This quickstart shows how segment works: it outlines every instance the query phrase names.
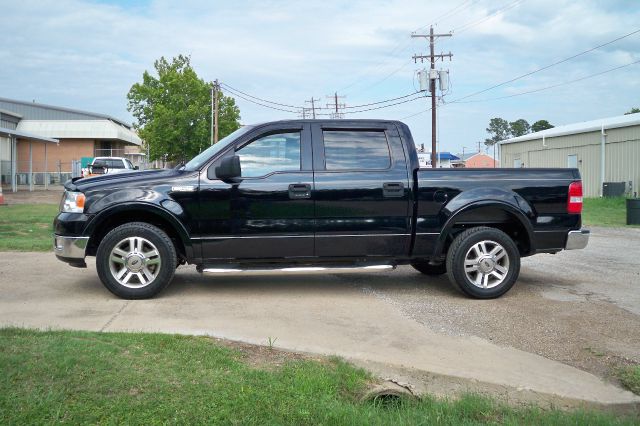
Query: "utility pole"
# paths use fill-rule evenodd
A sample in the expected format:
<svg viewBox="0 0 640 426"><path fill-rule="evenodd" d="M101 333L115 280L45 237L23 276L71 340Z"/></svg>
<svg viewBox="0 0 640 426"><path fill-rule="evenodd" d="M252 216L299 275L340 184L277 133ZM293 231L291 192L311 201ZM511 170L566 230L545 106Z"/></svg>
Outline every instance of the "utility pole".
<svg viewBox="0 0 640 426"><path fill-rule="evenodd" d="M334 109L335 112L331 113L331 118L338 119L342 119L344 115L345 114L343 114L339 112L339 108L345 108L347 104L341 103L339 103L338 99L341 98L345 98L345 96L338 96L336 91L334 94L335 95L331 95L325 96L329 99L333 99L335 101L334 102L330 104L326 104L326 107L329 108Z"/></svg>
<svg viewBox="0 0 640 426"><path fill-rule="evenodd" d="M212 118L212 123L215 123L212 134L212 145L218 142L219 128L219 98L220 86L218 81L216 78L212 91L212 112L215 112Z"/></svg>
<svg viewBox="0 0 640 426"><path fill-rule="evenodd" d="M431 156L432 168L436 168L437 157L436 148L436 103L437 99L435 89L436 91L436 78L435 63L437 59L444 60L445 56L451 60L452 55L451 51L447 54L435 54L435 39L438 37L451 37L452 33L442 34L434 34L433 26L431 25L429 35L419 34L412 34L411 38L428 38L430 47L430 55L414 55L413 58L416 63L419 58L423 63L424 59L430 59L430 69L431 69L429 77L430 81L431 102L432 122L432 151Z"/></svg>
<svg viewBox="0 0 640 426"><path fill-rule="evenodd" d="M320 99L315 99L312 97L309 101L305 101L305 103L309 103L311 104L312 118L315 119L316 119L315 105L315 102L320 101Z"/></svg>

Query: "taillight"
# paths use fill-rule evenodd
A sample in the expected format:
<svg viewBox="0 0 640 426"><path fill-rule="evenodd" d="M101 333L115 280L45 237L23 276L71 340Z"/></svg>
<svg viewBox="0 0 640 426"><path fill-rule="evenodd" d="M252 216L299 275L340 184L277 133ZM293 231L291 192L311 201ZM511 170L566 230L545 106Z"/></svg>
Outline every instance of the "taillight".
<svg viewBox="0 0 640 426"><path fill-rule="evenodd" d="M570 183L568 191L567 210L568 214L579 214L582 212L583 202L583 195L582 182L580 181Z"/></svg>

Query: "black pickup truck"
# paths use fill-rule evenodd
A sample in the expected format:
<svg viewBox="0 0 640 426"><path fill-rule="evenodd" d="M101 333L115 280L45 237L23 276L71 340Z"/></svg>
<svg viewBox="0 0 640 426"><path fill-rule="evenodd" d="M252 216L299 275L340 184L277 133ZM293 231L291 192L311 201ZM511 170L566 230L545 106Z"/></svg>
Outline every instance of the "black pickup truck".
<svg viewBox="0 0 640 426"><path fill-rule="evenodd" d="M384 271L406 263L425 275L447 274L452 283L471 298L496 298L510 289L518 279L521 257L541 253L555 253L565 249L580 249L586 247L590 232L581 228L582 186L578 169L420 169L414 142L407 126L401 122L376 120L296 120L282 121L242 127L179 168L99 176L67 182L55 223L54 250L59 259L76 267L86 267L85 256L96 256L97 272L105 287L118 296L131 299L153 297L170 283L179 264L195 264L198 271L212 275L363 272Z"/></svg>

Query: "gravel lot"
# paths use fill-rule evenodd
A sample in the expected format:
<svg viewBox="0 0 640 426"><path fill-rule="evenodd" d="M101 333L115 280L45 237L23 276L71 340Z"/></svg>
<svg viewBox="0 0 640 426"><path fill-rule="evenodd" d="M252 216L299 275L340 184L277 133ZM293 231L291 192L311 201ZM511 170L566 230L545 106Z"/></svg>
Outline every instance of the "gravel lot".
<svg viewBox="0 0 640 426"><path fill-rule="evenodd" d="M640 361L640 229L593 228L589 245L585 250L567 251L554 255L538 255L523 259L520 278L514 288L500 299L484 301L466 299L453 288L445 276L434 278L418 275L411 267L403 267L398 271L384 275L340 277L345 281L392 304L404 314L435 331L458 336L477 336L501 345L514 347L571 365L609 379L615 367Z"/></svg>

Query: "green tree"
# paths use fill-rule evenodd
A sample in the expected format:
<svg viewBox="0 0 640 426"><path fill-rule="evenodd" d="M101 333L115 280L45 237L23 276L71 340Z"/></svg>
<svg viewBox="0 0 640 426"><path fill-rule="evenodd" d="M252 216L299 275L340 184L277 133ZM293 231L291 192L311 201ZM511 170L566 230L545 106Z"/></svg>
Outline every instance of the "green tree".
<svg viewBox="0 0 640 426"><path fill-rule="evenodd" d="M638 113L640 113L640 108L633 107L630 111L627 112L623 115L628 115Z"/></svg>
<svg viewBox="0 0 640 426"><path fill-rule="evenodd" d="M528 122L524 119L519 119L509 123L511 135L515 137L522 136L529 133L531 129L531 127Z"/></svg>
<svg viewBox="0 0 640 426"><path fill-rule="evenodd" d="M546 120L538 120L531 126L531 130L532 132L536 132L548 129L555 127Z"/></svg>
<svg viewBox="0 0 640 426"><path fill-rule="evenodd" d="M511 136L511 130L509 122L507 120L500 118L493 118L490 120L489 127L485 130L490 134L490 138L485 139L485 146L491 146L500 141L507 139Z"/></svg>
<svg viewBox="0 0 640 426"><path fill-rule="evenodd" d="M188 56L179 55L170 62L163 57L153 62L157 77L145 71L141 82L135 83L127 94L128 108L137 120L134 124L140 136L148 146L151 160L165 158L169 161L185 161L196 155L210 144L211 108L211 83L199 78L192 67ZM221 95L219 99L219 138L224 137L239 128L240 112L233 98Z"/></svg>

